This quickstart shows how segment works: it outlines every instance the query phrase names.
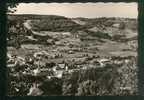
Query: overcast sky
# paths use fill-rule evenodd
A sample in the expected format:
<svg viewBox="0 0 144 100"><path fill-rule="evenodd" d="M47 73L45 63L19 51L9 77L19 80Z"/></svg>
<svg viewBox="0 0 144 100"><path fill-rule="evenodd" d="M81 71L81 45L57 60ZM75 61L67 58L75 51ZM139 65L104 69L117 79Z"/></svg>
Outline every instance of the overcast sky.
<svg viewBox="0 0 144 100"><path fill-rule="evenodd" d="M138 14L137 3L36 3L20 3L18 7L17 8L17 12L16 10L15 14L34 14L51 15L59 15L69 17L84 17L88 18L103 17L122 17L133 18L137 18Z"/></svg>

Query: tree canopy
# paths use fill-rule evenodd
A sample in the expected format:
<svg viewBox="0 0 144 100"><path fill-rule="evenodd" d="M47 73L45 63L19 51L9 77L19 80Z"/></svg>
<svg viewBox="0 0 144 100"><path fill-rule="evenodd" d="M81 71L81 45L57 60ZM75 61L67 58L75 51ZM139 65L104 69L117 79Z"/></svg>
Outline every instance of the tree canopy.
<svg viewBox="0 0 144 100"><path fill-rule="evenodd" d="M13 13L17 10L15 9L18 5L18 3L12 2L11 3L7 3L7 12L9 13Z"/></svg>

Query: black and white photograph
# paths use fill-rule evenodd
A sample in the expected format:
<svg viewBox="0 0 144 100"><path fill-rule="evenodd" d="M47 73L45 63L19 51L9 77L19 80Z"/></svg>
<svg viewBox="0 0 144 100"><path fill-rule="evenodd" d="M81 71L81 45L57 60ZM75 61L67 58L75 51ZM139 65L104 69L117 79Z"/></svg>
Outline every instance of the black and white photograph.
<svg viewBox="0 0 144 100"><path fill-rule="evenodd" d="M138 7L137 3L103 3L101 2L97 3L93 3L87 2L89 3L19 3L12 6L8 7L7 18L7 27L8 31L7 38L7 93L8 96L129 96L138 95L138 88L137 84L138 80L137 76L138 66L137 68L138 30Z"/></svg>

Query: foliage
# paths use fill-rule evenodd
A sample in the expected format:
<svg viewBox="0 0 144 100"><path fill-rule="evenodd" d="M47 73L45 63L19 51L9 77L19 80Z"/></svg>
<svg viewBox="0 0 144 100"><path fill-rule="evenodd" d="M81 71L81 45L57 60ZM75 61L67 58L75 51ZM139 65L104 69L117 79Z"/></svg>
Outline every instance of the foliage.
<svg viewBox="0 0 144 100"><path fill-rule="evenodd" d="M18 2L17 4L18 0L9 0L9 2L7 4L7 12L9 13L13 13L17 10L15 9L18 5Z"/></svg>
<svg viewBox="0 0 144 100"><path fill-rule="evenodd" d="M119 75L115 68L111 66L107 67L108 68L88 68L84 70L85 69L82 69L76 72L74 72L70 75L65 77L64 79L63 88L63 95L111 95L113 92L114 84L119 76Z"/></svg>
<svg viewBox="0 0 144 100"><path fill-rule="evenodd" d="M54 31L58 32L62 31L66 32L70 31L68 32L79 30L81 28L80 25L77 24L68 19L64 18L48 18L46 19L38 20L34 20L30 23L32 23L32 29L36 31Z"/></svg>
<svg viewBox="0 0 144 100"><path fill-rule="evenodd" d="M88 33L88 35L95 37L106 39L111 39L111 36L107 33L102 32L98 31L99 32L94 32L86 30L84 31Z"/></svg>

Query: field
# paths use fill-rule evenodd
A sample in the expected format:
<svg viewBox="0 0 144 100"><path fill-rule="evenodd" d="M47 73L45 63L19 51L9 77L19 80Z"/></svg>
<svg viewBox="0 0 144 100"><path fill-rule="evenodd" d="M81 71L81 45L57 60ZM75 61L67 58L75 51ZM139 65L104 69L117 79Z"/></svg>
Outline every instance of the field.
<svg viewBox="0 0 144 100"><path fill-rule="evenodd" d="M8 15L8 25L9 31L7 35L7 45L8 52L7 54L8 58L7 62L8 72L8 95L22 96L29 95L35 96L40 95L72 95L76 96L91 95L137 95L137 19L119 18L95 18L91 19L85 18L67 18L62 16L48 15Z"/></svg>

